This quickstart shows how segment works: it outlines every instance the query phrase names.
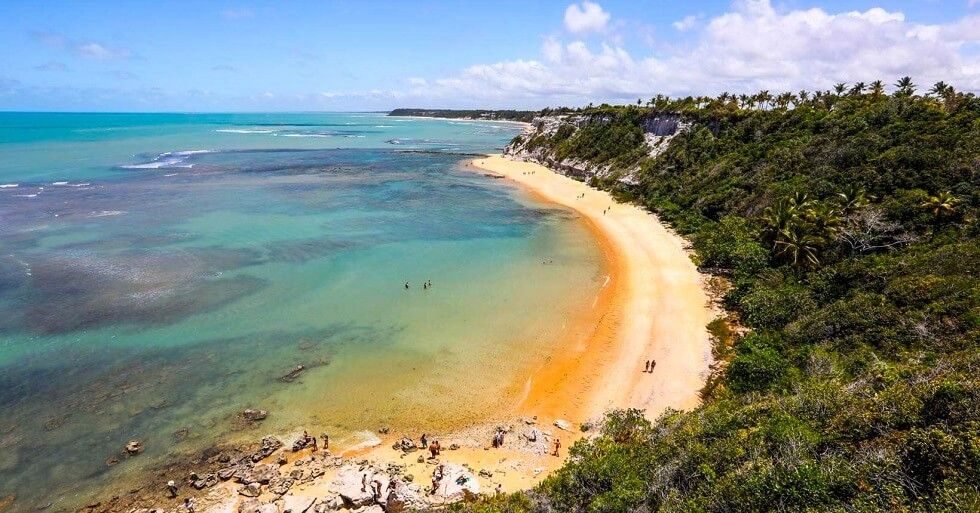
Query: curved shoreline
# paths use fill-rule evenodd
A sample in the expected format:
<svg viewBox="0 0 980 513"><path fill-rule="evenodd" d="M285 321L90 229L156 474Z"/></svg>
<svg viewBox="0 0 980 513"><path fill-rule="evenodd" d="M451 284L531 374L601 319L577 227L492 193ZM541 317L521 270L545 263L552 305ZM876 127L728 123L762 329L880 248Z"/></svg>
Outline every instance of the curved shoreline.
<svg viewBox="0 0 980 513"><path fill-rule="evenodd" d="M539 368L528 370L528 383L514 407L490 416L494 420L452 432L429 434L453 450L444 453L438 461L470 468L486 492L497 489L508 492L532 487L561 466L573 442L588 434L579 431L578 424L599 419L605 411L615 408L640 408L652 421L668 408L689 409L700 403L699 393L710 371L711 345L706 326L713 314L701 276L687 254L684 240L661 223L653 214L633 205L617 203L610 195L534 163L508 160L499 154L464 162L472 171L489 173L513 183L537 199L575 210L595 237L604 261L602 283L587 309L574 315L554 355ZM434 467L430 461L415 460L419 453L404 452L391 445L407 433L385 433L372 438L372 442L338 451L335 465L326 467L319 478L295 482L288 494L292 500L321 501L338 494L337 481L341 468L398 469L400 474L417 476L423 485ZM197 496L199 512L235 512L245 499L231 480L199 493L181 491ZM181 499L166 499L160 490L152 487L109 507L104 511L130 511L133 504L177 509ZM256 463L273 463L282 456L295 465L318 458L306 449L298 452L277 452ZM489 441L500 425L509 433L503 447L490 450ZM561 440L561 457L550 456L552 441ZM658 362L653 373L643 372L646 360ZM300 435L296 432L285 435L286 444ZM265 492L259 499L273 501L277 499Z"/></svg>
<svg viewBox="0 0 980 513"><path fill-rule="evenodd" d="M478 169L502 176L542 199L573 209L581 215L597 236L611 263L609 288L613 297L596 304L606 304L593 337L583 346L572 348L571 362L555 375L539 379L522 411L551 410L570 401L576 404L578 418L593 418L612 408L638 408L644 410L648 418L654 419L668 408L689 409L700 403L699 393L710 371L711 345L706 326L711 319L708 297L702 286L702 278L684 248L685 241L666 227L652 214L634 205L618 203L608 194L535 163L510 160L499 154L470 161ZM646 360L656 360L654 373L643 373Z"/></svg>

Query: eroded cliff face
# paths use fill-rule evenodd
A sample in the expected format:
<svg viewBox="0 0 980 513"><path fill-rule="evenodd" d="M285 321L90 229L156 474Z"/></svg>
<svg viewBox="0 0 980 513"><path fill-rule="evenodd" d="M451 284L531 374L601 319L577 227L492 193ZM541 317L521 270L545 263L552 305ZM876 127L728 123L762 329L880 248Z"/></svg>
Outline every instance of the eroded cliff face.
<svg viewBox="0 0 980 513"><path fill-rule="evenodd" d="M635 186L638 182L635 176L639 169L638 165L627 169L615 169L608 165L597 165L583 159L571 158L558 159L552 152L553 141L560 131L562 138L567 138L587 124L608 123L611 119L602 115L575 115L536 116L520 137L511 142L505 149L504 153L511 158L539 163L562 174L582 180L587 180L596 177L601 179L614 178L621 183ZM660 114L643 119L641 125L650 157L656 157L665 151L674 137L691 127L692 123L681 115L673 114Z"/></svg>

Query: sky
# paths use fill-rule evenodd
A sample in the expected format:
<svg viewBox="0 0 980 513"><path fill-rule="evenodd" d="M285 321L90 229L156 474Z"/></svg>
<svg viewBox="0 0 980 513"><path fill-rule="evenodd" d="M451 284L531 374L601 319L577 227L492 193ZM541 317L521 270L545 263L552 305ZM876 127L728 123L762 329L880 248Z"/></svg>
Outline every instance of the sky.
<svg viewBox="0 0 980 513"><path fill-rule="evenodd" d="M0 0L0 110L43 111L296 111L385 110L397 107L493 108L533 108L606 102L631 102L660 93L676 96L742 92L829 89L834 83L896 79L909 74L922 89L941 79L964 91L980 92L980 0L783 0L685 1L663 0L533 1L529 0L387 1L62 1Z"/></svg>

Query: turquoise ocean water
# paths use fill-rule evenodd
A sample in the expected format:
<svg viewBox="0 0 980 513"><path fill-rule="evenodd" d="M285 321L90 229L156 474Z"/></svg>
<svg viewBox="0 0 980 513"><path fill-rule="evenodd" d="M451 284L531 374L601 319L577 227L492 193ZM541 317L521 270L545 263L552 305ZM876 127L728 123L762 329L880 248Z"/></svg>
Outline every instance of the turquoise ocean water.
<svg viewBox="0 0 980 513"><path fill-rule="evenodd" d="M339 444L356 445L381 425L408 434L463 426L514 404L530 371L552 352L568 317L600 286L601 258L593 240L573 213L539 203L503 182L462 167L469 153L497 152L520 128L509 124L391 118L371 113L249 114L70 114L0 113L0 499L14 494L13 511L28 511L52 501L52 511L74 508L98 491L132 488L147 469L221 441L253 440L267 433L330 432ZM245 407L268 409L271 417L257 427L244 426L236 415ZM132 437L145 441L145 454L107 464ZM307 368L298 379L287 383L277 379L299 364Z"/></svg>

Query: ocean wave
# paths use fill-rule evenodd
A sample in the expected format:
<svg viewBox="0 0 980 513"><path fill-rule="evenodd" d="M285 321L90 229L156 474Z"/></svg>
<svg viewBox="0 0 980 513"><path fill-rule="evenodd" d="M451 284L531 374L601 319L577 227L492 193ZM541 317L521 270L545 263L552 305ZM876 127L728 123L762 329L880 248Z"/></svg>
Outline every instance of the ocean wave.
<svg viewBox="0 0 980 513"><path fill-rule="evenodd" d="M39 194L35 193L33 194L24 194L12 195L15 197L34 198Z"/></svg>
<svg viewBox="0 0 980 513"><path fill-rule="evenodd" d="M159 155L150 162L140 164L124 165L119 167L127 169L148 169L171 168L191 168L194 164L182 164L188 157L194 155L211 153L215 150L183 150L185 151L166 152Z"/></svg>
<svg viewBox="0 0 980 513"><path fill-rule="evenodd" d="M19 186L19 184L17 183L10 183L6 184L0 184L0 189L9 188L15 188Z"/></svg>
<svg viewBox="0 0 980 513"><path fill-rule="evenodd" d="M314 138L328 138L333 136L328 134L314 133L277 133L273 135L285 137Z"/></svg>
<svg viewBox="0 0 980 513"><path fill-rule="evenodd" d="M68 185L69 182L65 181L61 181L57 182L53 182L52 185Z"/></svg>
<svg viewBox="0 0 980 513"><path fill-rule="evenodd" d="M215 132L227 133L244 134L267 134L274 133L274 130L264 129L216 129Z"/></svg>
<svg viewBox="0 0 980 513"><path fill-rule="evenodd" d="M125 211L115 210L103 210L96 212L91 212L88 216L94 218L116 216L121 215L125 213Z"/></svg>

